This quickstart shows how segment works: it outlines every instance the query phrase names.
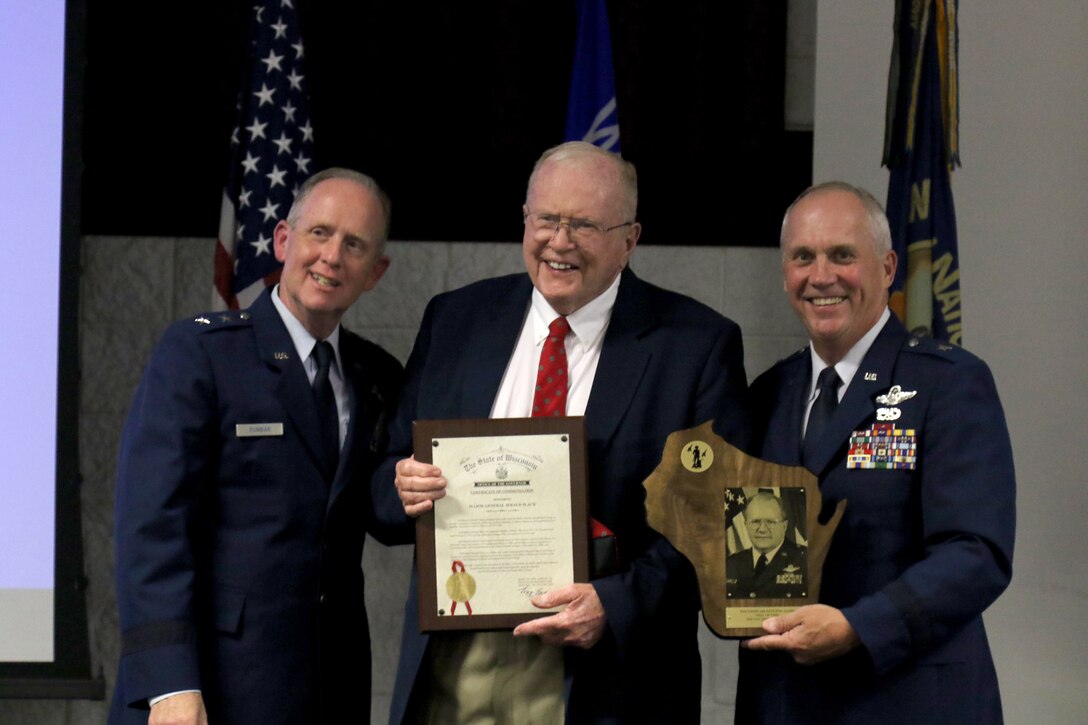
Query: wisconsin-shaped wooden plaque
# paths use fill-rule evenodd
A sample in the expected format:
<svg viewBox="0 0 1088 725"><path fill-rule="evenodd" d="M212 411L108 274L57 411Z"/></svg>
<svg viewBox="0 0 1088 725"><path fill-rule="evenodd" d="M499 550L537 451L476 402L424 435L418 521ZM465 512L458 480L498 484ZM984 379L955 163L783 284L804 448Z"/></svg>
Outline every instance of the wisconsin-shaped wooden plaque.
<svg viewBox="0 0 1088 725"><path fill-rule="evenodd" d="M818 522L822 502L816 477L803 467L783 466L749 456L717 436L710 420L697 427L672 433L668 438L658 468L645 480L647 521L691 561L697 573L705 622L722 639L763 635L760 623L767 617L779 615L818 601L821 570L834 532L845 510L846 501L839 501L827 523Z"/></svg>

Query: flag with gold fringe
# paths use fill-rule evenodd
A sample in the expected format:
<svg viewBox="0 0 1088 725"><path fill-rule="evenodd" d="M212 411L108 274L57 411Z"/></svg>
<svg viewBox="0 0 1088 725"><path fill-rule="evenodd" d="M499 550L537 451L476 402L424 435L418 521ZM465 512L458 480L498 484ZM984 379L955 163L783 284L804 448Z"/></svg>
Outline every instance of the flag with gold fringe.
<svg viewBox="0 0 1088 725"><path fill-rule="evenodd" d="M605 0L578 0L578 21L575 56L567 112L564 141L583 140L615 153L621 152L610 32Z"/></svg>
<svg viewBox="0 0 1088 725"><path fill-rule="evenodd" d="M890 68L883 163L890 171L887 208L894 248L899 260L892 291L890 307L913 333L962 344L959 265L951 177L954 166L959 165L958 138L958 47L957 0L896 0L895 37Z"/></svg>

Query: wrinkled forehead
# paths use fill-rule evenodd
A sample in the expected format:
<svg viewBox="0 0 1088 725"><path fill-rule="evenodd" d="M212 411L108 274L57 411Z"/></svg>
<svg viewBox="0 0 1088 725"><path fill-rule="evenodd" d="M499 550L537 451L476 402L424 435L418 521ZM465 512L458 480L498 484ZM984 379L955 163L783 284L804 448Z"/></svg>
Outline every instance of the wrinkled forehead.
<svg viewBox="0 0 1088 725"><path fill-rule="evenodd" d="M780 516L784 517L784 512L780 505L775 500L759 498L752 501L746 510L748 519L767 518L775 518Z"/></svg>
<svg viewBox="0 0 1088 725"><path fill-rule="evenodd" d="M350 179L335 178L322 181L311 189L309 194L293 207L294 218L289 220L292 226L307 228L317 225L326 225L378 245L379 253L384 251L388 233L388 218L381 198L371 189Z"/></svg>
<svg viewBox="0 0 1088 725"><path fill-rule="evenodd" d="M531 178L527 193L527 204L534 209L541 205L576 205L584 214L597 215L623 210L627 206L621 174L617 163L606 157L594 155L577 156L549 159L542 164ZM550 208L541 211L566 212L570 209Z"/></svg>
<svg viewBox="0 0 1088 725"><path fill-rule="evenodd" d="M828 189L813 192L795 202L784 217L780 240L782 249L802 242L842 240L848 238L852 241L867 241L875 249L876 245L865 206L855 195L843 190Z"/></svg>

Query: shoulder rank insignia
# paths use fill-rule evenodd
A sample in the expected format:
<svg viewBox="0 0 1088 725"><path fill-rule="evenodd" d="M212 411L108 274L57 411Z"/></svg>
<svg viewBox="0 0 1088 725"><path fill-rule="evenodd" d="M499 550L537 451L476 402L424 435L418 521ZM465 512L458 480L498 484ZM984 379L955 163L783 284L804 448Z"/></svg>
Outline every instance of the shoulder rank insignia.
<svg viewBox="0 0 1088 725"><path fill-rule="evenodd" d="M202 317L196 317L194 321L199 324L204 325L210 325L211 321L205 317L201 316Z"/></svg>

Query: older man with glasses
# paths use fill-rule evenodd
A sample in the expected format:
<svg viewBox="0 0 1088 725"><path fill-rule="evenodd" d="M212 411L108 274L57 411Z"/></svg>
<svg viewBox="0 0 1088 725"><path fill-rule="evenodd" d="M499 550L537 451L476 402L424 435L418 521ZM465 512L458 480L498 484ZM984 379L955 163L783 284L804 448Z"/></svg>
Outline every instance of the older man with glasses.
<svg viewBox="0 0 1088 725"><path fill-rule="evenodd" d="M391 427L391 455L374 476L375 491L388 497L387 515L405 527L446 493L443 471L410 458L412 420L584 414L587 434L590 511L596 546L613 552L595 563L591 583L567 583L533 599L534 606L562 611L521 625L512 632L421 634L418 629L418 597L413 576L390 722L531 722L594 721L699 722L701 668L697 644L699 594L692 565L646 524L642 482L657 466L667 434L715 418L721 435L742 446L748 439L747 419L742 407L745 384L739 327L693 300L642 282L627 266L642 229L636 220L637 190L635 167L616 155L576 141L546 151L532 171L524 208L523 254L527 273L486 280L434 298L427 309L407 370L407 383ZM552 377L543 361L566 358Z"/></svg>

